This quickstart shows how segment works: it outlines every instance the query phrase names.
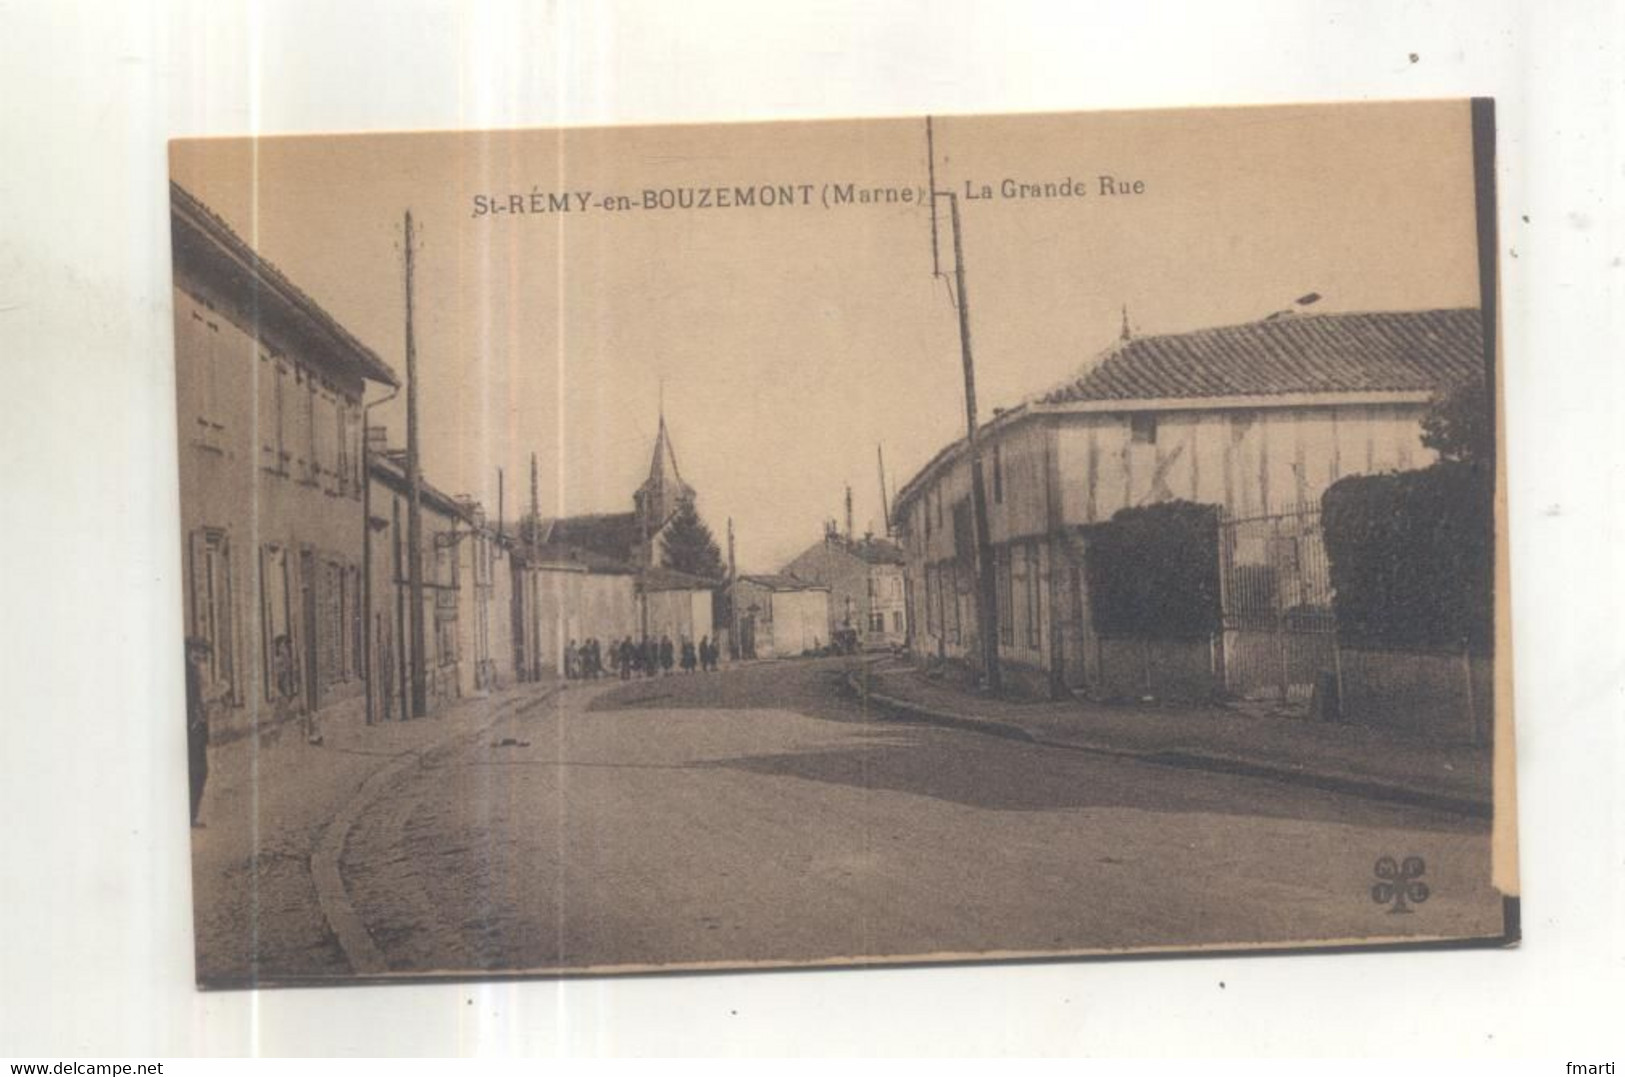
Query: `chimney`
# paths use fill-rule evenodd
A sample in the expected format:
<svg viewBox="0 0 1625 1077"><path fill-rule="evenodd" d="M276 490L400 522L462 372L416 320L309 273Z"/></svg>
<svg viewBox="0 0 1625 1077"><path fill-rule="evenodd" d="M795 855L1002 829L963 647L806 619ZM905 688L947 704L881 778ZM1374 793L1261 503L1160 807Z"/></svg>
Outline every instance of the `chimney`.
<svg viewBox="0 0 1625 1077"><path fill-rule="evenodd" d="M845 523L845 536L848 542L852 540L854 535L853 514L853 500L851 486L847 484L845 490L845 508L846 512Z"/></svg>
<svg viewBox="0 0 1625 1077"><path fill-rule="evenodd" d="M455 500L466 518L477 528L483 528L485 521L485 514L482 506L472 495L464 493L456 496Z"/></svg>

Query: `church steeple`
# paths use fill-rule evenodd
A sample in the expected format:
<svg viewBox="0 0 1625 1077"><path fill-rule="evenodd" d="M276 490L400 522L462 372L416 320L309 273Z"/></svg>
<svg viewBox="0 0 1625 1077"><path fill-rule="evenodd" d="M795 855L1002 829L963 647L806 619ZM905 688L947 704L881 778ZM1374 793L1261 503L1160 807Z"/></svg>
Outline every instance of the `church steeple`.
<svg viewBox="0 0 1625 1077"><path fill-rule="evenodd" d="M657 435L647 478L633 496L640 529L652 563L656 559L657 546L656 537L677 511L682 501L694 499L694 491L681 478L671 438L664 416L662 399Z"/></svg>

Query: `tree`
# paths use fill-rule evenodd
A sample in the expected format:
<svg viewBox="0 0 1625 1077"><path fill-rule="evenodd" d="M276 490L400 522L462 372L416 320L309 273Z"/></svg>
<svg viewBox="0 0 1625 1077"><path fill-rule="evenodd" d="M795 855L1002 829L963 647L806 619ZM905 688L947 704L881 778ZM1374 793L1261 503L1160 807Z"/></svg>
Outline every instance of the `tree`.
<svg viewBox="0 0 1625 1077"><path fill-rule="evenodd" d="M1485 378L1469 377L1434 398L1422 422L1422 444L1438 453L1442 460L1465 463L1475 471L1488 471L1493 463L1494 441L1494 421Z"/></svg>
<svg viewBox="0 0 1625 1077"><path fill-rule="evenodd" d="M679 571L710 580L721 580L726 574L720 550L710 530L700 517L692 498L684 498L680 503L662 539L667 565Z"/></svg>

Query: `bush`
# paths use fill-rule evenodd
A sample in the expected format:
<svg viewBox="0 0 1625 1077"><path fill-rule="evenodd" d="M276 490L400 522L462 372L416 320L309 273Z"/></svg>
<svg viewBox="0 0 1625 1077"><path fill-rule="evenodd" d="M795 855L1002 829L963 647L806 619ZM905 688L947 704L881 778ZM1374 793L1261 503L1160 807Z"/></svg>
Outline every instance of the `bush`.
<svg viewBox="0 0 1625 1077"><path fill-rule="evenodd" d="M1108 522L1085 529L1088 549L1086 565L1091 606L1096 627L1105 636L1180 639L1206 637L1218 629L1220 622L1220 589L1218 573L1218 508L1185 501L1173 501L1121 510Z"/></svg>
<svg viewBox="0 0 1625 1077"><path fill-rule="evenodd" d="M1422 470L1345 478L1329 488L1322 498L1322 519L1339 634L1343 643L1413 650L1454 650L1466 646L1480 654L1490 654L1493 638L1493 495L1484 470L1465 463L1447 461Z"/></svg>

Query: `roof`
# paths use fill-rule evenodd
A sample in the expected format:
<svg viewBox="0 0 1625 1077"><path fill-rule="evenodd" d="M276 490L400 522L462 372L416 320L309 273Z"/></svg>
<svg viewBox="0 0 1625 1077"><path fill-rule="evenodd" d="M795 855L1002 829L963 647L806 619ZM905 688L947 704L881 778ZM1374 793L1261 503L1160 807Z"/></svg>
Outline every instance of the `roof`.
<svg viewBox="0 0 1625 1077"><path fill-rule="evenodd" d="M1476 308L1281 316L1245 324L1183 333L1130 338L1120 342L1074 380L1017 407L999 413L979 427L979 435L1057 412L1155 410L1181 407L1259 406L1276 397L1284 407L1329 404L1361 394L1405 393L1430 395L1483 372L1484 364L1481 316ZM964 437L943 447L895 496L893 510L899 518L933 475L965 451Z"/></svg>
<svg viewBox="0 0 1625 1077"><path fill-rule="evenodd" d="M409 494L409 486L404 463L395 458L396 452L372 452L367 455L370 473L401 494ZM469 513L462 503L422 479L420 474L420 492L423 503L434 511L446 516L469 522Z"/></svg>
<svg viewBox="0 0 1625 1077"><path fill-rule="evenodd" d="M176 265L187 265L206 279L225 290L242 294L256 311L256 319L299 339L313 359L324 359L364 379L398 387L400 383L392 368L239 236L222 219L182 186L170 181L172 244Z"/></svg>
<svg viewBox="0 0 1625 1077"><path fill-rule="evenodd" d="M870 537L860 540L844 543L842 549L871 565L882 564L903 564L905 559L901 548L897 543L887 539Z"/></svg>
<svg viewBox="0 0 1625 1077"><path fill-rule="evenodd" d="M802 591L828 591L830 587L787 574L749 574L738 577L739 581L750 583L777 592Z"/></svg>
<svg viewBox="0 0 1625 1077"><path fill-rule="evenodd" d="M719 585L719 581L710 580L664 566L653 566L642 571L639 575L639 587L645 591L659 591L688 590L692 591L713 590Z"/></svg>
<svg viewBox="0 0 1625 1077"><path fill-rule="evenodd" d="M1434 391L1482 372L1484 363L1479 311L1468 308L1415 311L1295 315L1186 333L1131 338L1114 347L1104 359L1076 379L1040 397L1043 404L1084 401L1176 399L1381 391Z"/></svg>
<svg viewBox="0 0 1625 1077"><path fill-rule="evenodd" d="M623 562L632 562L642 536L637 516L633 513L593 514L544 520L541 528L542 546L571 548Z"/></svg>
<svg viewBox="0 0 1625 1077"><path fill-rule="evenodd" d="M608 556L590 549L550 542L542 542L527 550L527 562L531 564L578 567L591 573L628 575L637 572L636 567L626 560Z"/></svg>

